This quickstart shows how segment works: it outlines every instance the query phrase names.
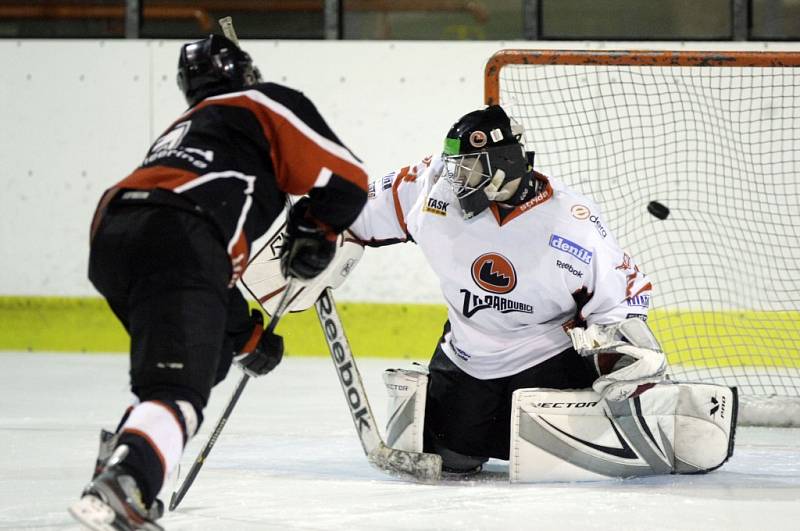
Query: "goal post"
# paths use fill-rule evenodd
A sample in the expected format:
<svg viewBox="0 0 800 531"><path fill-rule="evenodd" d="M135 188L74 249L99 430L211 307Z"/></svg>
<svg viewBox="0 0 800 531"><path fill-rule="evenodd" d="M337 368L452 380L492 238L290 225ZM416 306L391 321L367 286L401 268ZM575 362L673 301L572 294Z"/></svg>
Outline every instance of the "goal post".
<svg viewBox="0 0 800 531"><path fill-rule="evenodd" d="M630 251L655 284L649 321L668 355L674 378L738 385L742 399L741 417L744 424L800 425L800 52L502 50L488 60L485 71L485 104L502 104L512 118L524 125L526 148L535 151L537 171L561 180L596 200L622 246ZM670 209L665 220L650 214L647 207L653 200Z"/></svg>

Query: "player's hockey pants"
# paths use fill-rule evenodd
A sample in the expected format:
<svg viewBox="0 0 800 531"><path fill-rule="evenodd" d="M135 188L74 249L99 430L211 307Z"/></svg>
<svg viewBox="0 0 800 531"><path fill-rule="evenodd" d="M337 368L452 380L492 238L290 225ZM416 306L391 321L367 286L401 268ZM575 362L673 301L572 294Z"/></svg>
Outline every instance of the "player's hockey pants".
<svg viewBox="0 0 800 531"><path fill-rule="evenodd" d="M246 304L238 293L232 295L228 285L231 274L231 265L225 248L213 225L202 217L181 210L159 206L112 206L107 210L92 241L89 268L89 278L130 334L131 364L130 374L132 390L142 401L155 399L188 400L200 414L206 404L212 387L225 376L230 365L233 347L226 331L232 320L248 316Z"/></svg>

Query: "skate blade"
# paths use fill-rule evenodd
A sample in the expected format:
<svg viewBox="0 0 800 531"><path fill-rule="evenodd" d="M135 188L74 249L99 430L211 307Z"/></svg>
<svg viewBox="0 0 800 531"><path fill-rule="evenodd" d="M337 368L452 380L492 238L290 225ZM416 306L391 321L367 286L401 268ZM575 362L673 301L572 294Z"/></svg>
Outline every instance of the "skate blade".
<svg viewBox="0 0 800 531"><path fill-rule="evenodd" d="M68 508L69 513L79 522L88 529L95 531L119 531L118 527L112 526L117 516L112 508L107 505L98 498L87 494Z"/></svg>

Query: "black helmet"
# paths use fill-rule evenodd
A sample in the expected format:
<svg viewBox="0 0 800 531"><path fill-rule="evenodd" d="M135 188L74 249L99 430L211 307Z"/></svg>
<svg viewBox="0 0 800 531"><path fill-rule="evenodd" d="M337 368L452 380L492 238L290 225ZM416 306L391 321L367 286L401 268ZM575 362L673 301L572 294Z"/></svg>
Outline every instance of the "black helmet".
<svg viewBox="0 0 800 531"><path fill-rule="evenodd" d="M238 90L261 81L261 76L248 54L240 49L236 44L224 36L212 34L208 38L183 45L181 49L178 66L177 82L189 106L194 106L205 98L210 96Z"/></svg>
<svg viewBox="0 0 800 531"><path fill-rule="evenodd" d="M487 208L491 201L508 202L513 203L522 182L529 180L532 169L520 140L523 132L511 124L509 117L500 106L493 105L484 109L471 112L460 118L452 127L446 136L443 156L445 163L446 178L450 181L459 200L464 218L469 219Z"/></svg>

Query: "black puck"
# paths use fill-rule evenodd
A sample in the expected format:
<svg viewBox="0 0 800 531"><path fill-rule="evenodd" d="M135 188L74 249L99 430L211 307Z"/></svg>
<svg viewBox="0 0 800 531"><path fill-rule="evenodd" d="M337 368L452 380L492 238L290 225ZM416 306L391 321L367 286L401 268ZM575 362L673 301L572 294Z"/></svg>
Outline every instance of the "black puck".
<svg viewBox="0 0 800 531"><path fill-rule="evenodd" d="M667 218L670 212L670 210L664 205L656 201L651 201L647 206L648 212L657 218L663 220Z"/></svg>

